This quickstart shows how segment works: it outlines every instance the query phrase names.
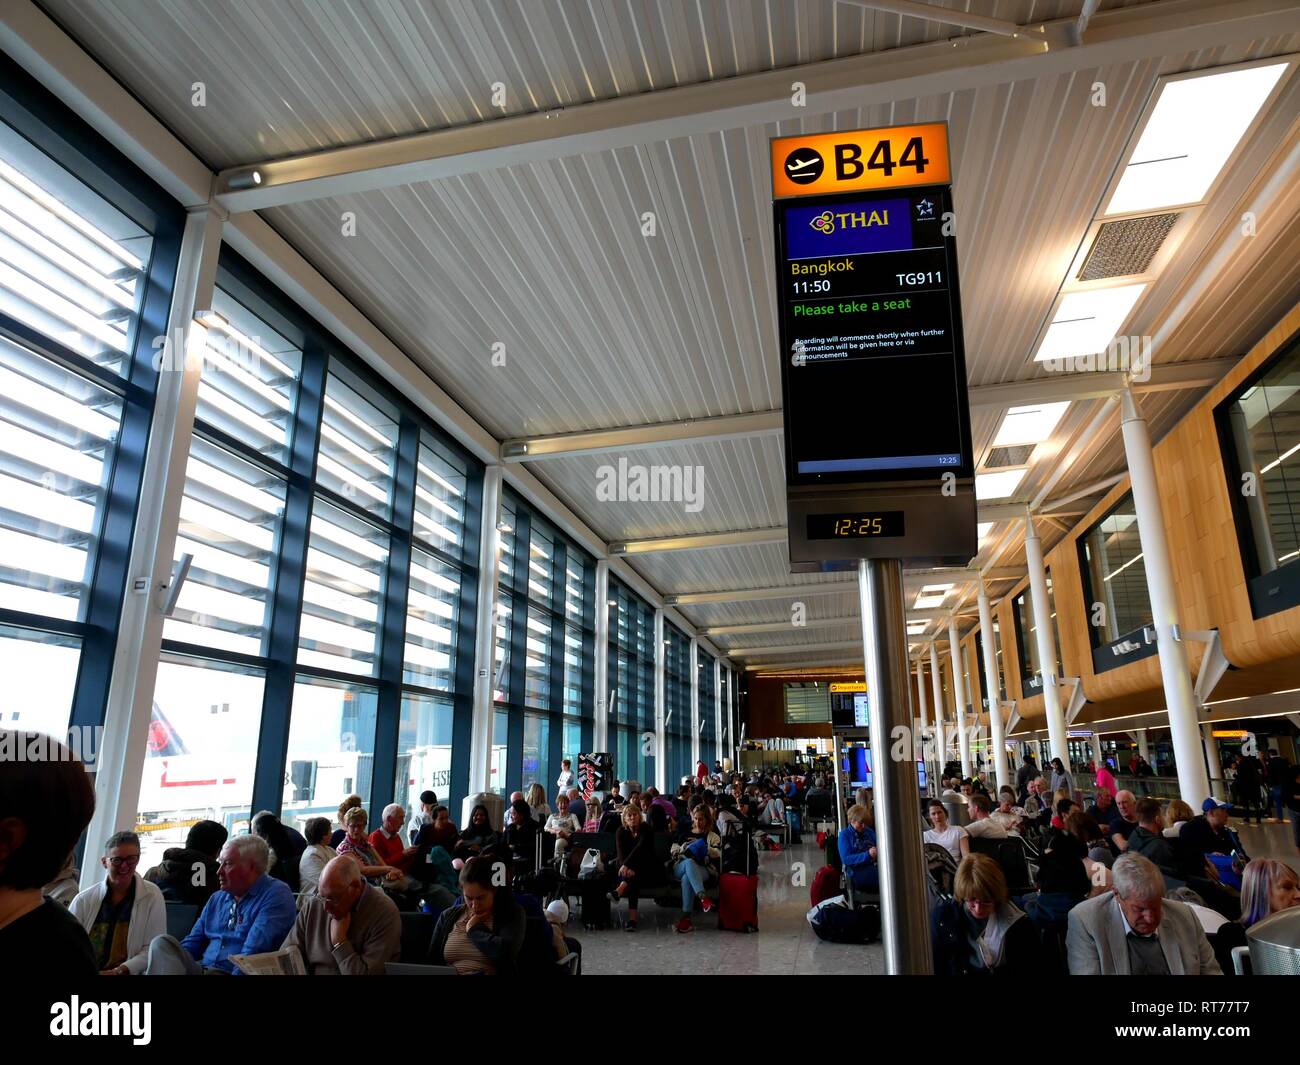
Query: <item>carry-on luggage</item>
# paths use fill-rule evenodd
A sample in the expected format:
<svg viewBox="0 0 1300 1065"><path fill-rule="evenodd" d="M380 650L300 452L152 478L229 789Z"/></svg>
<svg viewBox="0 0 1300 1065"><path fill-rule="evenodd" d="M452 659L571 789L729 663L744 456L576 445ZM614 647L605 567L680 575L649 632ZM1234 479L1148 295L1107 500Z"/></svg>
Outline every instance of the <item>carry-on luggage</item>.
<svg viewBox="0 0 1300 1065"><path fill-rule="evenodd" d="M757 913L758 878L756 873L757 857L751 834L734 823L722 841L722 871L719 882L719 929L724 930L750 932L758 930Z"/></svg>
<svg viewBox="0 0 1300 1065"><path fill-rule="evenodd" d="M811 904L815 907L822 902L841 893L840 887L841 879L840 873L829 865L825 865L815 874L810 891L811 897Z"/></svg>

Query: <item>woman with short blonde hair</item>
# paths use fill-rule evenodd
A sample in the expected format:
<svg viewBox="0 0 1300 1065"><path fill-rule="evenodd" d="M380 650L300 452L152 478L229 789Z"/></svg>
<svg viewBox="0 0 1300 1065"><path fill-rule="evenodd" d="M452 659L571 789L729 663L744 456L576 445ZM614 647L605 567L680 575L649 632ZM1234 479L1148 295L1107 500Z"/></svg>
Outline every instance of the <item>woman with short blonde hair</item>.
<svg viewBox="0 0 1300 1065"><path fill-rule="evenodd" d="M989 856L976 853L962 858L955 876L953 900L941 903L934 912L933 931L934 971L936 975L965 975L990 974L1028 977L1042 969L1041 947L1038 933L1025 913L1010 902L1008 885L1001 867Z"/></svg>

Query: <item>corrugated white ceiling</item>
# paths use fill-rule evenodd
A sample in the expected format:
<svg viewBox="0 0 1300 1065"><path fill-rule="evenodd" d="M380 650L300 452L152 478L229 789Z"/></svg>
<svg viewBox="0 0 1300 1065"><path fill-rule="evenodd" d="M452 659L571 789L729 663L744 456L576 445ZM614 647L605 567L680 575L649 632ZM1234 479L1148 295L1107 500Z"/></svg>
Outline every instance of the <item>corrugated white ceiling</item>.
<svg viewBox="0 0 1300 1065"><path fill-rule="evenodd" d="M781 403L773 294L767 142L774 135L940 119L950 122L969 379L977 386L1036 377L1032 346L1159 74L1198 69L1299 50L1300 38L1288 37L1111 67L608 151L270 210L266 219L497 438L517 437L775 409ZM208 164L218 167L949 37L963 31L827 0L746 2L515 0L272 3L180 0L45 0L44 7ZM1196 303L1165 335L1158 363L1241 354L1300 296L1300 275L1276 265L1300 261L1300 190L1292 189L1226 259L1213 257L1234 235L1240 208L1297 134L1300 79L1294 79L1192 225L1174 261L1137 307L1129 332L1155 335L1190 291ZM598 470L619 455L554 458L531 469L607 541L782 525L785 521L781 442L763 438L629 452L629 463L703 466L705 490L698 511L678 504L598 500ZM662 593L813 583L831 578L790 575L784 544L632 556L630 563ZM1055 497L1124 468L1118 433L1103 431L1056 486ZM1025 22L1077 14L1080 0L951 1L943 6ZM1076 403L1015 497L1032 499L1051 471L1050 455L1065 451L1091 421L1096 404ZM698 623L780 621L789 604L778 600L683 608ZM1166 392L1142 399L1157 439L1195 402L1194 392ZM973 443L981 455L1001 421L999 410L974 410ZM855 595L810 598L813 616L845 616L857 610ZM855 638L847 627L809 630L806 643ZM1019 530L998 565L1024 565ZM723 646L757 646L761 635L722 638ZM1090 103L1095 81L1107 85L1107 107ZM506 85L506 108L492 107L492 83ZM207 105L192 106L192 85L204 81ZM355 214L356 235L343 234L344 212ZM644 212L654 212L654 235L642 234ZM495 344L504 344L505 365L494 365Z"/></svg>

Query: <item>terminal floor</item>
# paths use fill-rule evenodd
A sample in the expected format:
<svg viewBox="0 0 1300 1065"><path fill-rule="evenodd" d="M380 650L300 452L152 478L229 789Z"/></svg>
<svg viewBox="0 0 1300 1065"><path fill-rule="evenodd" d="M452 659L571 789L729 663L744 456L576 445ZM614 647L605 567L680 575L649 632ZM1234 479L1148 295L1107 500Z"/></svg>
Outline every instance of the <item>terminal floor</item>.
<svg viewBox="0 0 1300 1065"><path fill-rule="evenodd" d="M806 920L811 880L825 858L812 842L778 852L760 854L759 933L747 934L719 931L714 915L695 914L695 931L686 936L673 931L681 912L647 903L639 910L638 933L625 933L626 904L615 907L611 929L592 933L584 930L575 914L567 931L583 943L583 975L620 974L686 975L695 974L861 975L883 973L883 953L879 942L864 947L827 943L818 940ZM1233 819L1231 823L1251 857L1278 857L1300 873L1300 854L1292 843L1291 824L1255 826Z"/></svg>
<svg viewBox="0 0 1300 1065"><path fill-rule="evenodd" d="M681 911L648 903L640 906L637 933L625 933L626 903L614 907L612 928L592 933L582 929L579 917L572 917L568 932L583 943L583 975L623 974L688 975L694 974L797 975L858 975L883 973L883 952L879 943L863 946L827 943L817 939L805 917L810 907L810 884L825 858L808 835L809 843L760 855L758 916L760 931L748 934L718 930L715 914L696 913L693 934L678 934L673 930Z"/></svg>

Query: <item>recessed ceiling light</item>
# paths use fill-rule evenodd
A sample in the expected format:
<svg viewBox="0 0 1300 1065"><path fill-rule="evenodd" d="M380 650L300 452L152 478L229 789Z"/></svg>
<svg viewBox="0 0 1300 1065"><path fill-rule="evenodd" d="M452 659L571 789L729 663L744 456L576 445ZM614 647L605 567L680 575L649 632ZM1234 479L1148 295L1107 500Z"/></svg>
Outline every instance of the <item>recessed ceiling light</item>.
<svg viewBox="0 0 1300 1065"><path fill-rule="evenodd" d="M1011 407L1007 412L993 441L994 447L1041 443L1048 439L1070 404L1066 401L1027 406Z"/></svg>
<svg viewBox="0 0 1300 1065"><path fill-rule="evenodd" d="M975 479L976 500L1000 499L1008 497L1014 493L1027 472L1025 468L1019 468L993 472L977 473Z"/></svg>
<svg viewBox="0 0 1300 1065"><path fill-rule="evenodd" d="M1066 294L1062 300L1033 361L1041 361L1091 355L1104 351L1116 335L1147 286L1143 283Z"/></svg>
<svg viewBox="0 0 1300 1065"><path fill-rule="evenodd" d="M1284 62L1167 81L1164 85L1104 214L1112 215L1201 202L1289 64Z"/></svg>

